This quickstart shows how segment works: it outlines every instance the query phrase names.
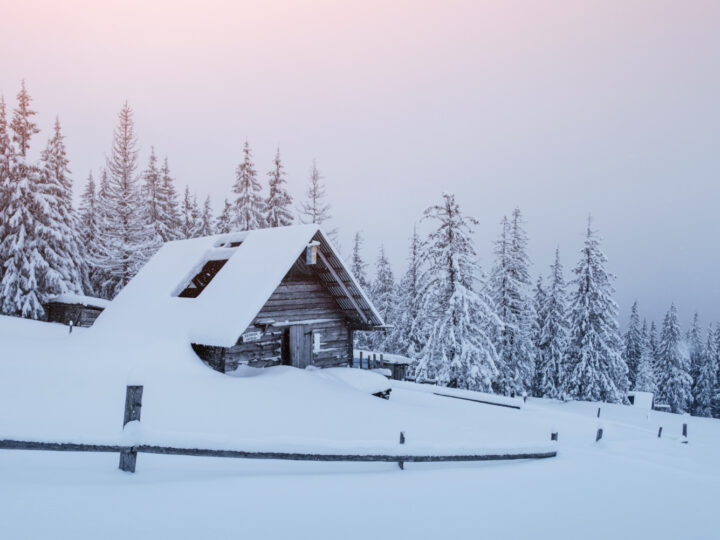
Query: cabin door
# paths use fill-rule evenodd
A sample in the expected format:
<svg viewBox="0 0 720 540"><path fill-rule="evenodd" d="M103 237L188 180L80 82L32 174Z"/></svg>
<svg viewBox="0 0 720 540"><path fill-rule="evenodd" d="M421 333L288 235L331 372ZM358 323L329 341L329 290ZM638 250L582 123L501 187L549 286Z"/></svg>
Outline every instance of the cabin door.
<svg viewBox="0 0 720 540"><path fill-rule="evenodd" d="M308 325L295 325L289 327L289 348L291 365L302 369L311 364L312 358L312 331Z"/></svg>

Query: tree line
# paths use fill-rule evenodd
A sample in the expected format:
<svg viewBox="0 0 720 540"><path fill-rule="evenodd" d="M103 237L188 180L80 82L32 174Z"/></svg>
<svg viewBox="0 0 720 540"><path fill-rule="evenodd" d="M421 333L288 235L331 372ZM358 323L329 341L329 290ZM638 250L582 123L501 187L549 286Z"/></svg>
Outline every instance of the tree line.
<svg viewBox="0 0 720 540"><path fill-rule="evenodd" d="M667 404L673 412L720 417L720 324L701 332L696 314L688 334L682 334L676 307L672 303L658 331L654 322L641 321L637 301L633 305L626 333L621 334L611 272L590 217L585 228L584 243L568 282L558 249L546 275L532 283L524 219L518 208L501 220L499 236L494 245L494 264L487 275L479 265L471 238L476 220L463 214L453 194L443 194L442 203L428 208L421 219L432 222L432 231L422 239L415 228L410 238L406 272L396 281L383 247L375 260L375 279L369 280L362 252L362 235L356 233L351 260L352 272L367 290L391 331L358 333L358 347L404 355L413 359L410 375L420 382L503 394L625 403L630 390L654 393L656 403Z"/></svg>
<svg viewBox="0 0 720 540"><path fill-rule="evenodd" d="M671 306L658 332L654 323L641 322L637 304L633 306L626 334L620 333L611 272L589 218L583 247L568 283L558 249L548 273L532 283L524 219L518 208L502 219L498 238L494 244L494 264L487 275L478 263L472 237L477 220L462 213L454 195L445 193L439 203L428 208L421 218L433 226L425 237L412 230L405 273L397 281L383 247L379 252L370 281L362 252L362 234L356 233L349 262L353 272L391 328L387 332L356 333L357 347L405 355L413 359L411 374L420 382L513 395L624 402L629 390L655 392L657 401L667 403L674 412L692 412L701 416L719 415L720 324L702 334L696 315L689 333L682 335L675 305ZM220 215L214 216L209 197L201 204L187 186L179 195L166 157L160 161L152 147L147 165L141 171L132 109L125 103L119 114L110 151L97 181L91 173L82 192L79 209L73 209L73 185L60 122L56 119L50 137L36 162L28 157L31 140L39 132L24 81L9 120L3 97L0 102L0 313L38 319L44 316L43 302L64 292L111 298L116 295L163 242L241 230L289 225L296 221L321 224L331 218L324 184L315 162L312 166L304 199L295 210L278 149L267 177L267 195L258 177L249 143L244 143L242 160L236 169L231 198L225 199Z"/></svg>
<svg viewBox="0 0 720 540"><path fill-rule="evenodd" d="M84 294L111 299L124 287L163 242L242 230L290 225L297 219L305 223L324 223L331 217L322 178L313 160L305 198L296 210L286 187L287 181L279 150L267 175L267 196L263 192L248 143L244 144L242 162L236 167L231 199L225 199L220 215L214 216L209 196L200 204L188 186L179 194L166 156L161 162L152 146L147 166L141 170L132 108L126 103L119 112L110 150L97 179L90 173L81 195L79 209L73 209L73 183L60 122L56 119L52 134L38 161L33 161L28 154L33 136L39 133L30 96L23 81L10 122L4 98L0 98L0 282L0 313L37 319L44 317L43 304L51 298L64 293Z"/></svg>

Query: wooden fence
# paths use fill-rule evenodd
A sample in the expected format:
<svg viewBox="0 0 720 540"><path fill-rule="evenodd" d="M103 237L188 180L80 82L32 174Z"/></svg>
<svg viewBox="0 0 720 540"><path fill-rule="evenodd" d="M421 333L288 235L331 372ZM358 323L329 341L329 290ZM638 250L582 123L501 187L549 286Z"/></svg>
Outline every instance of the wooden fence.
<svg viewBox="0 0 720 540"><path fill-rule="evenodd" d="M192 456L277 460L339 462L395 462L402 470L405 462L463 462L552 458L558 454L555 450L505 452L449 455L413 454L399 455L379 453L375 454L319 453L229 450L186 448L140 444L135 446L86 444L66 442L41 442L4 439L0 441L0 449L88 452L107 452L120 454L119 468L124 471L135 472L138 453ZM123 427L130 421L140 421L143 386L127 386ZM400 445L405 444L405 434L400 432Z"/></svg>

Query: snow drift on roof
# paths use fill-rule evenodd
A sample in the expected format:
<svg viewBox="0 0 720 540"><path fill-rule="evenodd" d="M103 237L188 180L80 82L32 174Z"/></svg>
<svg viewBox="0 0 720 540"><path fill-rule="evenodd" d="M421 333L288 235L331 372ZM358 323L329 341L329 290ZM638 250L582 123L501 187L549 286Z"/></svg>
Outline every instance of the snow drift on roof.
<svg viewBox="0 0 720 540"><path fill-rule="evenodd" d="M116 335L136 336L140 334L164 338L181 339L185 342L226 347L232 346L252 321L314 236L319 233L326 239L317 225L298 225L234 233L165 243L162 247L119 294L97 320L93 328L99 332L110 332ZM177 296L207 261L219 256L228 257L227 261L196 298L182 298ZM377 321L383 322L362 290L361 291ZM226 247L234 243L236 247Z"/></svg>

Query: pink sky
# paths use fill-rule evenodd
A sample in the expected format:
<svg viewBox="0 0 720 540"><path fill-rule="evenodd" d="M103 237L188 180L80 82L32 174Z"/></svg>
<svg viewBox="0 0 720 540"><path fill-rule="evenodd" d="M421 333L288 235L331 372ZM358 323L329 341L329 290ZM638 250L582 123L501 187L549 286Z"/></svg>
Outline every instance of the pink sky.
<svg viewBox="0 0 720 540"><path fill-rule="evenodd" d="M413 220L445 190L455 191L463 208L480 219L477 248L486 270L500 218L518 204L527 216L535 272L545 272L557 244L567 268L574 265L586 215L592 212L604 237L611 268L618 276L618 299L625 314L636 296L647 314L658 319L674 298L685 321L698 308L705 322L720 319L718 216L719 185L720 3L715 1L381 2L168 2L4 2L0 27L0 90L12 106L21 79L25 77L43 128L35 146L43 145L55 113L61 116L77 185L104 164L117 111L126 98L135 110L143 165L151 145L168 158L182 190L186 183L202 197L209 193L216 208L229 193L243 140L249 139L261 175L269 169L276 146L281 148L294 195L302 192L311 160L316 157L326 180L343 248L349 248L351 235L360 228L367 236L367 258L372 259L383 240L397 269L401 268Z"/></svg>

